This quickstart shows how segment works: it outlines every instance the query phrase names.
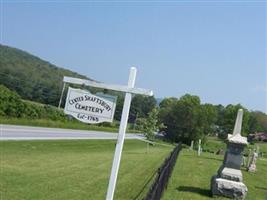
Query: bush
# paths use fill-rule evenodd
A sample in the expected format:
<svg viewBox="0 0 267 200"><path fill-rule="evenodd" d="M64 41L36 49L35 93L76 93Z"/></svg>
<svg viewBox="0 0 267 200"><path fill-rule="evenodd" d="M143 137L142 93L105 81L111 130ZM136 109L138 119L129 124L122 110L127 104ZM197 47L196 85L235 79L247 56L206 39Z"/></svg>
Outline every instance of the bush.
<svg viewBox="0 0 267 200"><path fill-rule="evenodd" d="M68 120L62 110L59 110L55 107L49 105L45 105L31 102L22 100L20 96L16 93L9 90L9 89L2 85L0 85L0 116L11 117L23 118L34 119L47 119L64 121Z"/></svg>

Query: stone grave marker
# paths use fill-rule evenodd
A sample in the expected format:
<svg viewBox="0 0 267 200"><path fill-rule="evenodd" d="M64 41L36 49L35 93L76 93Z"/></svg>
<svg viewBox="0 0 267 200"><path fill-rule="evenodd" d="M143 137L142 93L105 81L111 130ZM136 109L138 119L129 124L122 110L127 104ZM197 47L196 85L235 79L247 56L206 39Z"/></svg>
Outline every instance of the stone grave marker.
<svg viewBox="0 0 267 200"><path fill-rule="evenodd" d="M194 146L194 141L192 139L190 149L191 150L195 149L193 148Z"/></svg>
<svg viewBox="0 0 267 200"><path fill-rule="evenodd" d="M256 161L258 157L258 155L257 150L253 150L255 151L253 152L251 160L249 164L248 171L251 172L256 172Z"/></svg>
<svg viewBox="0 0 267 200"><path fill-rule="evenodd" d="M198 146L198 155L199 157L202 152L201 145L201 139L199 139Z"/></svg>
<svg viewBox="0 0 267 200"><path fill-rule="evenodd" d="M243 110L239 108L236 120L233 133L228 135L227 144L227 150L225 153L224 160L222 165L219 169L216 176L215 174L211 179L211 191L213 196L223 196L231 198L240 199L244 199L248 191L246 185L242 182L243 180L242 174L240 169L242 161L242 154L244 147L248 144L246 136L242 138L241 133Z"/></svg>

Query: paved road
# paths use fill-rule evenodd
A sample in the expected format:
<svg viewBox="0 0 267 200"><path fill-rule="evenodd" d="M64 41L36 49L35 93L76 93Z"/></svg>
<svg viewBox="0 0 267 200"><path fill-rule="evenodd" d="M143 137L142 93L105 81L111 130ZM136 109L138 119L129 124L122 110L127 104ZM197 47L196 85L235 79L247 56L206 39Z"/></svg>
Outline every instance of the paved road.
<svg viewBox="0 0 267 200"><path fill-rule="evenodd" d="M4 125L0 124L0 140L48 140L71 139L117 139L117 133L104 132L92 131L78 130L68 129L50 128L34 127L26 126L8 125ZM126 134L126 139L144 139L143 135L139 134Z"/></svg>

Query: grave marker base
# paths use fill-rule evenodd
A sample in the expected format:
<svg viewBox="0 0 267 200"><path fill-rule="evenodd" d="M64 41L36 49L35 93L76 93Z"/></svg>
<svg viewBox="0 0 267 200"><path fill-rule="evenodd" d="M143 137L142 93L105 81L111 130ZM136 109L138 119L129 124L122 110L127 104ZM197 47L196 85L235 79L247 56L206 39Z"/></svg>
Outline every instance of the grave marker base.
<svg viewBox="0 0 267 200"><path fill-rule="evenodd" d="M240 182L233 181L221 178L218 178L216 175L212 177L211 183L211 187L212 195L215 196L225 196L227 197L236 199L241 200L245 199L248 189L244 183Z"/></svg>

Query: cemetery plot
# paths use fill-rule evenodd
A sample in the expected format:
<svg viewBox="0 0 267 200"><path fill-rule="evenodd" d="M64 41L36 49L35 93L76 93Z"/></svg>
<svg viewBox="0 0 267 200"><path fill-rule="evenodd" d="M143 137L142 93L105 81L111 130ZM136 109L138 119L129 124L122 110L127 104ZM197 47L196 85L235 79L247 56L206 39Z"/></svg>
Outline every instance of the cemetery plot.
<svg viewBox="0 0 267 200"><path fill-rule="evenodd" d="M199 156L197 155L197 151L192 151L189 149L183 149L180 154L178 158L167 189L164 193L163 200L179 199L198 200L212 200L210 188L210 177L214 174L221 164L223 160L223 155L217 155L213 153L204 152ZM246 171L248 170L244 167L241 168L243 176L244 182L248 188L246 200L264 199L266 195L267 190L266 186L267 174L267 158L259 158L257 161L257 171L253 173ZM260 144L262 150L267 149L267 144ZM222 200L226 200L229 198L219 197L215 199Z"/></svg>
<svg viewBox="0 0 267 200"><path fill-rule="evenodd" d="M89 199L104 199L108 182L112 160L116 142L111 140L73 140L71 141L18 141L0 142L1 163L0 184L0 195L3 199L22 200L20 199L35 200L45 200L54 199L61 200L70 199L74 200ZM145 142L134 140L127 140L124 147L118 179L116 192L114 198L119 200L132 199L142 199L146 194L152 181L153 176L166 157L172 151L172 147L156 145L149 148L149 152L147 153L147 146Z"/></svg>

